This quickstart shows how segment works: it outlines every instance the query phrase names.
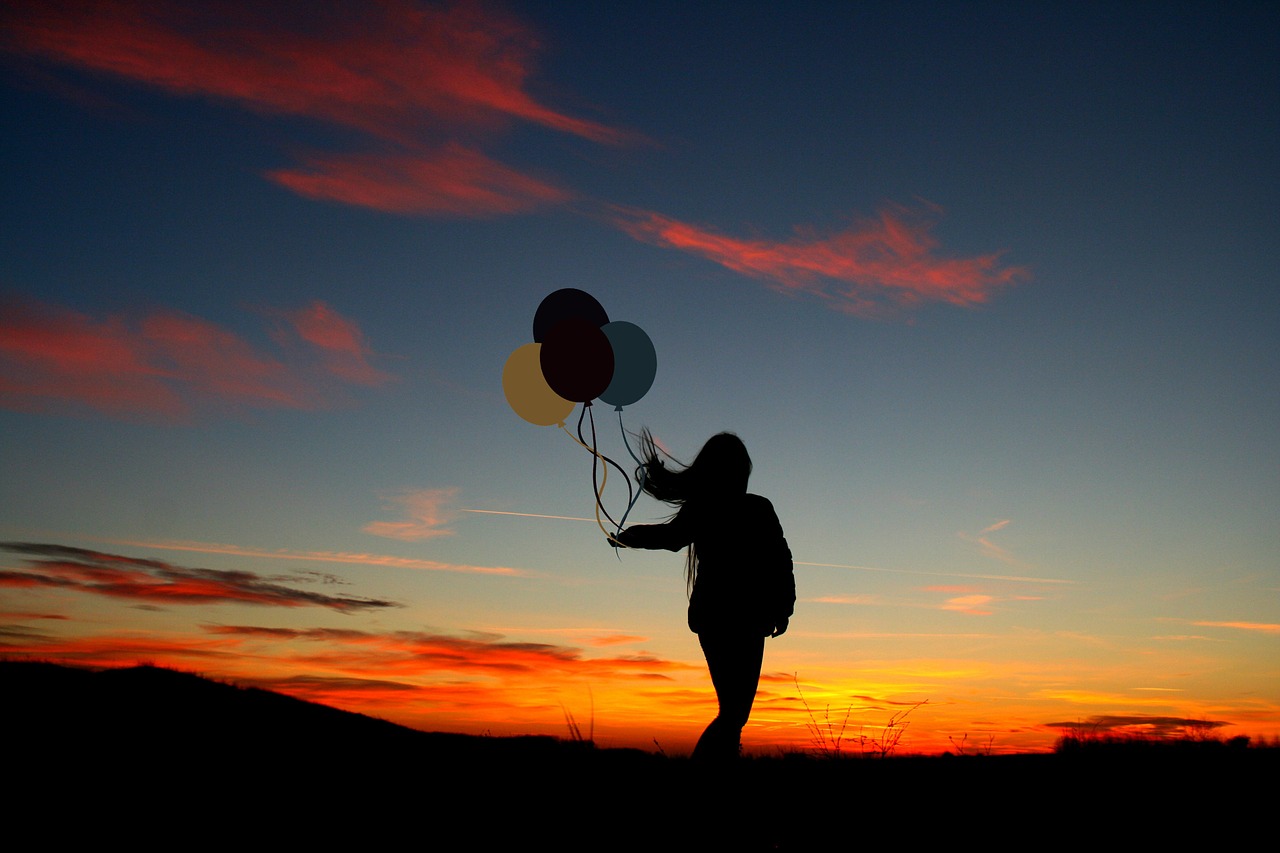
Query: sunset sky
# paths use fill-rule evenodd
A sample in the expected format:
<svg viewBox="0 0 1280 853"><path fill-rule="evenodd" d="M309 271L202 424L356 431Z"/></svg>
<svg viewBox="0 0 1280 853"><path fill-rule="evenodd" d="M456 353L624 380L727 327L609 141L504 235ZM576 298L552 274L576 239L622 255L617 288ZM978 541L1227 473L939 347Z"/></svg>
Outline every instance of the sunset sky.
<svg viewBox="0 0 1280 853"><path fill-rule="evenodd" d="M154 662L441 731L568 734L572 720L599 744L687 752L716 707L696 637L686 629L682 555L608 549L593 517L592 457L560 429L522 421L503 396L503 363L532 337L533 312L552 290L578 287L651 336L659 364L652 390L620 414L687 462L713 432L737 431L755 459L751 489L772 499L795 556L798 600L790 632L767 643L762 688L743 740L753 752L809 746L826 709L853 742L915 705L900 750L1045 750L1069 727L1165 733L1199 722L1225 735L1280 736L1280 8L1272 3L422 3L188 2L0 3L0 188L0 655L101 666ZM617 412L594 406L601 451L625 459ZM661 521L670 509L644 497L631 519ZM602 498L615 515L627 502L616 471Z"/></svg>

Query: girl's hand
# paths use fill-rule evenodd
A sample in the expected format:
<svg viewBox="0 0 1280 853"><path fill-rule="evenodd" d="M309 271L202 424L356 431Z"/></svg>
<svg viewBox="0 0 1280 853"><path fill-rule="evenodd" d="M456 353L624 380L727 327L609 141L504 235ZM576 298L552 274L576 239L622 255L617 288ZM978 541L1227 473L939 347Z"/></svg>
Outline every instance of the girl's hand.
<svg viewBox="0 0 1280 853"><path fill-rule="evenodd" d="M614 548L626 548L627 546L617 539L614 534L606 534L606 540L609 545Z"/></svg>
<svg viewBox="0 0 1280 853"><path fill-rule="evenodd" d="M775 638L785 633L789 624L789 619L784 616L776 625L774 631L770 636Z"/></svg>

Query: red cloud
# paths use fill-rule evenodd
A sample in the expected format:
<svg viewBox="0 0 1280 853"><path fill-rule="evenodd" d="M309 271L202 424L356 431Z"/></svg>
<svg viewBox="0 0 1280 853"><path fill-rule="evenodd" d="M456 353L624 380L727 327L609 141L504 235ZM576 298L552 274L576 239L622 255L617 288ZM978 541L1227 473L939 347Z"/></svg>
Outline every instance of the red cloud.
<svg viewBox="0 0 1280 853"><path fill-rule="evenodd" d="M505 115L599 142L620 142L624 134L591 121L575 118L543 106L524 90L539 43L533 31L517 19L474 2L432 8L401 0L362 5L354 18L347 9L306 3L266 7L251 3L194 5L178 2L119 0L112 2L43 2L8 21L11 37L23 49L61 61L124 76L176 92L228 99L264 112L306 116L407 144L442 119L453 125L485 125Z"/></svg>
<svg viewBox="0 0 1280 853"><path fill-rule="evenodd" d="M227 664L234 664L234 643L220 638L205 638L193 636L166 637L127 632L104 636L59 638L50 636L27 638L15 643L5 642L0 634L0 650L8 657L52 661L83 666L104 667L152 662L177 667L197 662L206 667L210 659L225 655L231 649Z"/></svg>
<svg viewBox="0 0 1280 853"><path fill-rule="evenodd" d="M317 364L295 366L261 352L233 332L199 318L169 310L158 310L134 323L118 315L98 320L65 308L11 300L0 303L0 407L40 410L53 404L76 403L113 415L154 416L175 419L189 416L193 402L216 401L254 407L317 408L332 396L332 379L371 386L390 378L368 365L358 327L322 303L316 302L291 317L294 328Z"/></svg>
<svg viewBox="0 0 1280 853"><path fill-rule="evenodd" d="M295 653L293 659L332 668L402 677L421 676L433 673L456 672L497 675L534 673L595 674L612 677L636 674L637 669L654 675L659 671L689 668L683 664L647 657L585 658L577 648L540 643L507 642L495 634L464 637L416 632L379 633L325 629L284 629L249 626L204 626L207 632L222 635L235 635L263 640L314 641L325 644L325 648L313 655Z"/></svg>
<svg viewBox="0 0 1280 853"><path fill-rule="evenodd" d="M303 341L315 347L322 356L329 373L351 382L367 385L380 384L389 380L390 376L372 367L366 360L371 353L358 326L318 299L305 308L286 314L291 325Z"/></svg>
<svg viewBox="0 0 1280 853"><path fill-rule="evenodd" d="M665 678L667 672L691 669L690 665L645 655L587 659L578 648L541 643L510 642L497 635L475 635L468 637L405 631L382 633L325 629L285 629L250 626L205 626L205 631L222 636L239 636L268 641L312 641L322 644L323 649L312 655L303 654L295 644L292 660L360 674L403 678L442 673L466 673L498 676L543 674L597 676L602 679L622 677Z"/></svg>
<svg viewBox="0 0 1280 853"><path fill-rule="evenodd" d="M245 571L226 571L185 567L161 561L135 558L60 545L36 543L0 543L0 550L27 555L25 571L0 570L0 586L27 588L45 586L155 603L178 604L239 603L288 607L319 606L345 612L398 606L392 602L326 594L289 588L266 580L254 573Z"/></svg>
<svg viewBox="0 0 1280 853"><path fill-rule="evenodd" d="M445 214L507 213L563 199L565 193L456 144L456 136L494 131L513 118L601 143L620 143L627 135L600 124L561 113L538 102L525 88L539 44L534 32L519 20L475 2L428 8L403 0L361 5L357 17L345 8L311 4L198 3L116 0L112 2L45 2L6 16L10 48L60 62L119 75L180 94L214 97L263 113L301 116L349 129L401 148L405 154L315 157L308 171L281 170L270 177L301 194L404 213Z"/></svg>
<svg viewBox="0 0 1280 853"><path fill-rule="evenodd" d="M638 240L699 255L736 272L764 280L781 291L806 293L825 299L840 310L859 315L880 315L895 308L909 308L932 300L967 306L987 301L993 291L1026 275L1022 268L1000 268L998 253L960 260L936 257L937 240L931 235L932 220L924 214L903 209L882 211L878 218L860 221L841 231L825 236L802 230L791 241L734 238L649 211L617 209L614 223Z"/></svg>
<svg viewBox="0 0 1280 853"><path fill-rule="evenodd" d="M515 213L569 200L568 192L496 162L482 154L451 143L436 151L398 155L337 155L310 158L307 169L288 169L269 172L267 177L303 196L404 214L478 216Z"/></svg>

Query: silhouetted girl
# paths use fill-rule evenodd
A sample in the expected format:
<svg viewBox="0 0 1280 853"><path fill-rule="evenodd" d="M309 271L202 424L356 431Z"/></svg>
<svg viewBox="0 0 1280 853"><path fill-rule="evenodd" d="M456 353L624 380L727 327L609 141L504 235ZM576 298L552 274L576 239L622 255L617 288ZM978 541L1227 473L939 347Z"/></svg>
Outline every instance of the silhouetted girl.
<svg viewBox="0 0 1280 853"><path fill-rule="evenodd" d="M641 434L643 464L635 472L646 493L679 509L665 524L633 525L610 541L631 548L679 550L687 545L686 573L689 595L688 625L699 636L719 702L719 716L705 729L692 755L697 759L721 760L738 757L741 731L748 719L758 685L765 637L784 634L794 607L795 591L790 551L771 503L766 498L746 492L752 464L743 442L733 433L719 433L708 440L691 465L667 468L648 430Z"/></svg>

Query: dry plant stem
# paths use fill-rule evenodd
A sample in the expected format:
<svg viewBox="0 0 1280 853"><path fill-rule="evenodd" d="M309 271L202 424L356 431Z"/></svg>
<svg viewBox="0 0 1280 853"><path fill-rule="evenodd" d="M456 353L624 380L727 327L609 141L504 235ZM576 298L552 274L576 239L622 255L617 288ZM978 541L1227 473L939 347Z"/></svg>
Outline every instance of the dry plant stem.
<svg viewBox="0 0 1280 853"><path fill-rule="evenodd" d="M827 758L841 758L849 718L853 705L848 705L844 716L838 725L831 718L829 705L825 707L821 721L808 704L798 681L798 675L793 672L793 680L809 718L806 726L812 736L812 740L818 752ZM909 724L905 719L917 708L929 704L929 700L923 700L892 715L878 736L864 734L863 727L859 727L858 742L862 756L872 755L883 758L892 754L902 739Z"/></svg>
<svg viewBox="0 0 1280 853"><path fill-rule="evenodd" d="M923 700L907 708L892 715L882 731L879 737L867 737L860 734L860 740L864 754L870 753L883 758L893 753L904 735L909 724L906 719L914 710L929 703L929 700Z"/></svg>
<svg viewBox="0 0 1280 853"><path fill-rule="evenodd" d="M798 675L793 673L793 679L804 707L809 717L809 721L806 725L811 734L814 745L823 756L830 758L841 757L842 744L849 717L851 713L851 705L847 706L845 715L838 726L831 720L829 704L824 709L823 720L820 722L808 704L798 681Z"/></svg>
<svg viewBox="0 0 1280 853"><path fill-rule="evenodd" d="M589 691L591 713L588 734L584 737L573 715L564 704L560 702L569 733L569 739L574 742L594 744L594 697L593 692Z"/></svg>

